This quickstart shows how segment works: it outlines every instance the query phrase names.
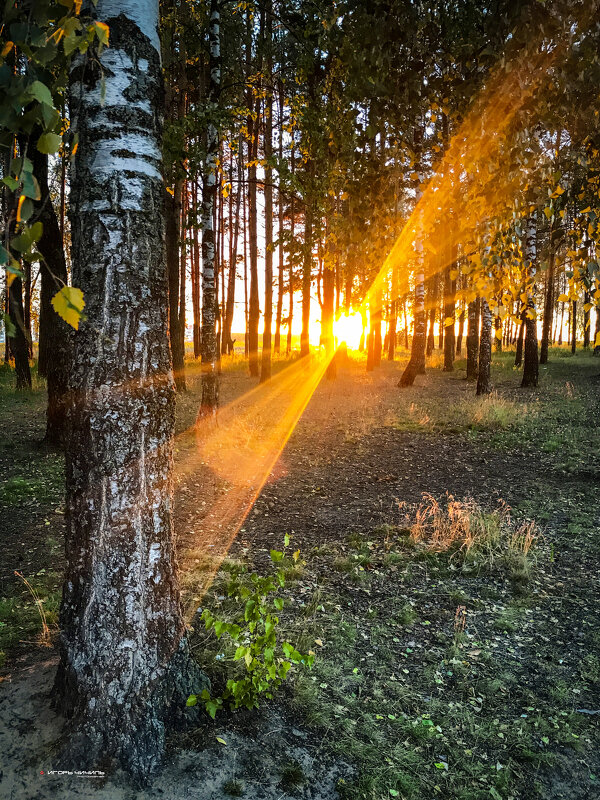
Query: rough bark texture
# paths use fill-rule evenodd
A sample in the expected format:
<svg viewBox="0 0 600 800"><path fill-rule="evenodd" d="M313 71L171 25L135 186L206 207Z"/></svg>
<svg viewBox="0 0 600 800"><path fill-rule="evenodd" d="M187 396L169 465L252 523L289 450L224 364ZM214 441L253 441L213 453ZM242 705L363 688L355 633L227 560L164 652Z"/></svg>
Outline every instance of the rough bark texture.
<svg viewBox="0 0 600 800"><path fill-rule="evenodd" d="M215 202L217 194L218 160L219 149L218 132L215 120L210 118L207 128L207 147L204 174L201 216L202 232L202 323L201 346L202 380L202 395L199 417L213 416L217 414L219 391L219 380L217 365L219 357L216 326L217 302L216 289L217 279L215 267L216 252L214 223L215 217ZM220 90L220 14L217 0L211 0L209 37L210 41L210 71L208 105L209 113L216 114L218 97Z"/></svg>
<svg viewBox="0 0 600 800"><path fill-rule="evenodd" d="M313 258L312 253L312 244L313 210L310 195L306 199L304 234L302 275L302 320L300 350L300 356L306 356L310 353L309 336L310 314L310 291L311 287Z"/></svg>
<svg viewBox="0 0 600 800"><path fill-rule="evenodd" d="M481 300L482 312L482 319L481 334L479 350L479 361L477 385L477 395L488 394L491 392L490 376L492 345L492 314L488 302L484 299Z"/></svg>
<svg viewBox="0 0 600 800"><path fill-rule="evenodd" d="M478 376L479 331L480 307L480 297L468 303L467 350L467 359L466 374L467 380L476 380Z"/></svg>
<svg viewBox="0 0 600 800"><path fill-rule="evenodd" d="M72 328L60 318L51 305L51 299L67 282L67 269L59 221L51 202L48 181L48 156L32 148L31 156L40 189L41 197L36 209L43 226L43 233L36 246L43 257L40 267L41 274L38 373L46 378L48 396L46 434L45 439L49 444L62 445L65 440L68 400L67 394L72 342Z"/></svg>
<svg viewBox="0 0 600 800"><path fill-rule="evenodd" d="M537 333L537 318L534 299L537 250L536 245L536 224L535 217L531 216L527 222L525 249L526 268L530 285L528 292L528 300L525 318L524 365L521 387L534 387L538 385L539 369L539 363Z"/></svg>
<svg viewBox="0 0 600 800"><path fill-rule="evenodd" d="M158 1L128 3L126 15L116 0L99 0L95 13L110 26L111 44L96 61L77 58L72 69L70 100L72 125L80 137L72 178L71 209L74 283L85 292L87 317L75 336L71 386L73 398L66 467L66 572L60 616L60 663L55 685L61 706L70 719L63 762L79 769L93 769L116 760L139 782L145 782L158 767L164 750L165 727L175 709L183 709L187 693L200 687L202 679L187 653L177 578L172 522L172 446L175 398L167 333L167 280L165 264L159 113L162 80L157 39ZM105 80L106 100L102 102L101 77Z"/></svg>

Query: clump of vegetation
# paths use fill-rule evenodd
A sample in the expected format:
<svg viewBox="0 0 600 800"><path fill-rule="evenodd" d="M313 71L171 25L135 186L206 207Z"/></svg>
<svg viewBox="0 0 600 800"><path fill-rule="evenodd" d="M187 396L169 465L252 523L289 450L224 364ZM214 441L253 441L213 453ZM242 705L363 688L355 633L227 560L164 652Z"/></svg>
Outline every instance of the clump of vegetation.
<svg viewBox="0 0 600 800"><path fill-rule="evenodd" d="M193 694L188 698L187 706L195 706L200 698L211 717L226 704L233 710L243 707L257 708L262 697L272 699L274 690L281 685L292 665L299 663L311 668L315 658L314 652L301 653L290 642L278 640L279 613L284 607L284 599L275 592L285 587L287 579L299 562L300 550L287 557L286 552L290 539L286 533L283 551L270 550L270 558L276 568L274 574L263 576L255 572L248 573L242 565L232 568L226 588L227 596L234 601L233 613L229 618L205 608L201 615L206 630L212 632L219 641L223 638L223 651L216 654L215 660L226 666L226 683L221 695L214 695L205 688L199 696Z"/></svg>
<svg viewBox="0 0 600 800"><path fill-rule="evenodd" d="M467 571L472 570L492 569L502 566L508 569L514 579L524 581L528 579L533 560L531 551L539 538L539 533L534 522L513 523L509 506L502 501L494 511L486 511L472 499L458 500L451 495L446 496L445 502L441 503L431 495L425 494L420 504L415 507L401 502L402 526L409 529L411 540L425 549L436 552L450 551L452 560Z"/></svg>

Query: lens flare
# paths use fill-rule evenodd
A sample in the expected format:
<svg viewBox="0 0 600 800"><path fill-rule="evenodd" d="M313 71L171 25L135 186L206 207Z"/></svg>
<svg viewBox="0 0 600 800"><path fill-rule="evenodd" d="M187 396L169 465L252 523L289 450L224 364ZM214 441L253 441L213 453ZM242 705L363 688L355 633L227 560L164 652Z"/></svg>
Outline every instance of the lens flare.
<svg viewBox="0 0 600 800"><path fill-rule="evenodd" d="M353 313L340 316L334 323L334 335L338 344L345 343L349 349L358 349L363 331L363 318L359 312Z"/></svg>

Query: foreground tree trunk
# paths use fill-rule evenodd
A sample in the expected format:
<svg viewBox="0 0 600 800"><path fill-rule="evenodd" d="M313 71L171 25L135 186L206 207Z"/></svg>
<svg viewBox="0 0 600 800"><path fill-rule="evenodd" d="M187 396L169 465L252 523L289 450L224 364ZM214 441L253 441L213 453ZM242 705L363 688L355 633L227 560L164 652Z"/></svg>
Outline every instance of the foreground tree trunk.
<svg viewBox="0 0 600 800"><path fill-rule="evenodd" d="M216 327L217 302L216 289L216 252L214 223L215 215L215 202L217 195L217 178L219 146L217 126L213 116L209 121L207 128L207 146L203 185L202 208L202 327L201 341L202 393L199 417L216 415L218 406L219 380L217 368L219 356ZM216 115L220 84L220 14L217 0L211 0L209 25L210 51L209 69L210 73L208 103L209 114Z"/></svg>
<svg viewBox="0 0 600 800"><path fill-rule="evenodd" d="M71 76L71 121L80 138L72 178L71 204L73 282L84 291L86 317L75 337L71 385L73 398L66 468L66 572L60 616L60 663L55 684L59 705L69 718L63 763L77 769L96 769L116 760L141 784L157 769L164 751L166 726L175 710L184 707L186 695L201 686L201 677L188 655L178 586L171 515L172 499L172 449L175 398L167 332L167 280L165 261L159 113L162 80L157 33L158 1L146 0L124 6L114 0L99 0L95 13L110 26L111 45L97 59L76 59Z"/></svg>

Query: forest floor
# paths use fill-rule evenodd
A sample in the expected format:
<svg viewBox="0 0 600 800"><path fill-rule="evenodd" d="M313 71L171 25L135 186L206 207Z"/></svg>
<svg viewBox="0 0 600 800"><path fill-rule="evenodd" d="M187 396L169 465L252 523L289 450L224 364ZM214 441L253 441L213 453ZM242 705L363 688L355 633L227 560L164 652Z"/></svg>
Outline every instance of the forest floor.
<svg viewBox="0 0 600 800"><path fill-rule="evenodd" d="M453 373L442 373L436 353L426 374L409 390L396 389L403 359L367 374L361 360L340 367L337 380L320 384L205 596L200 588L215 564L203 557L202 521L231 488L202 463L192 472L183 470L194 442L185 432L194 419L199 397L199 371L190 364L189 389L178 406L176 529L179 534L186 604L206 606L224 620L240 615L225 588L241 569L265 574L270 568L269 550L281 551L286 533L300 558L285 566L284 606L277 631L301 652L316 651L314 668L294 667L281 690L257 711L221 712L192 730L172 736L166 768L149 790L134 792L118 774L99 781L47 774L61 723L51 711L49 693L56 661L52 648L60 590L63 528L62 457L42 448L44 395L41 382L31 395L16 395L8 386L11 374L0 374L0 524L3 546L0 561L0 650L5 652L0 697L0 796L10 798L199 798L332 799L593 800L600 797L600 451L598 438L600 362L589 355L554 349L536 391L521 390L510 352L493 357L494 395L478 400L459 360ZM218 690L234 668L225 637L218 640L195 619L191 645ZM225 404L254 385L237 359L224 370L221 393ZM467 520L481 532L469 551L451 536ZM41 601L49 631L44 639L37 607L18 569ZM437 539L434 543L423 516L437 504ZM523 543L526 529L536 535L531 550Z"/></svg>

